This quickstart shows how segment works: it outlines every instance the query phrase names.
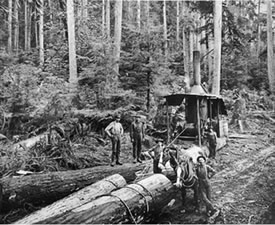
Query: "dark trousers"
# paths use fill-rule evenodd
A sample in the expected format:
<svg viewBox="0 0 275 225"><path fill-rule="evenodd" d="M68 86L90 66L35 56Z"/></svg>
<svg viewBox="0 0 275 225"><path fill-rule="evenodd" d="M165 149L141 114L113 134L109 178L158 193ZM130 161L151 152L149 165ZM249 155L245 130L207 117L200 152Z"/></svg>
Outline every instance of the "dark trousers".
<svg viewBox="0 0 275 225"><path fill-rule="evenodd" d="M156 173L160 173L163 171L158 167L159 161L159 159L154 159L153 162L153 172Z"/></svg>
<svg viewBox="0 0 275 225"><path fill-rule="evenodd" d="M214 207L212 203L211 202L211 187L209 181L205 179L199 181L199 188L202 200L206 206L207 211L211 210L212 212L214 209Z"/></svg>
<svg viewBox="0 0 275 225"><path fill-rule="evenodd" d="M135 159L137 159L135 158L140 159L141 154L142 142L141 138L139 137L135 138L134 137L133 146L133 158Z"/></svg>
<svg viewBox="0 0 275 225"><path fill-rule="evenodd" d="M116 159L116 162L119 162L120 150L121 145L121 141L120 137L113 137L112 140L112 151L111 160L113 163Z"/></svg>
<svg viewBox="0 0 275 225"><path fill-rule="evenodd" d="M216 154L216 149L217 145L215 144L209 144L209 158L215 158Z"/></svg>

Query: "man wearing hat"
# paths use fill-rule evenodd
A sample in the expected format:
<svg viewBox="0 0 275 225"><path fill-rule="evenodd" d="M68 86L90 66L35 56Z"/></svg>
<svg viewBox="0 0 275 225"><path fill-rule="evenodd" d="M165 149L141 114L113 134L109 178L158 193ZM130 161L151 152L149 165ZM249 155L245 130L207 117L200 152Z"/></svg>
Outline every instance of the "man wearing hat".
<svg viewBox="0 0 275 225"><path fill-rule="evenodd" d="M139 115L135 115L135 120L131 123L130 130L130 135L131 141L133 145L133 161L134 163L139 162L141 163L142 162L140 157L141 155L142 146L142 142L145 136L144 125L141 121L141 117Z"/></svg>
<svg viewBox="0 0 275 225"><path fill-rule="evenodd" d="M114 166L115 162L115 158L116 160L116 164L118 165L122 165L122 164L119 160L120 155L121 139L122 136L124 132L124 130L121 123L120 122L120 115L116 114L118 115L115 115L115 120L108 125L105 129L106 134L109 136L112 142L112 149L111 162L111 166Z"/></svg>
<svg viewBox="0 0 275 225"><path fill-rule="evenodd" d="M216 154L217 142L217 135L215 131L213 129L212 125L210 125L207 132L206 131L206 136L208 141L209 147L209 158L211 158L215 159Z"/></svg>
<svg viewBox="0 0 275 225"><path fill-rule="evenodd" d="M207 214L208 214L212 215L216 210L211 202L211 187L209 179L209 172L215 173L216 171L210 166L206 164L206 159L203 155L199 155L197 159L198 164L197 171L196 169L198 179L199 187L199 193L202 199L206 206Z"/></svg>

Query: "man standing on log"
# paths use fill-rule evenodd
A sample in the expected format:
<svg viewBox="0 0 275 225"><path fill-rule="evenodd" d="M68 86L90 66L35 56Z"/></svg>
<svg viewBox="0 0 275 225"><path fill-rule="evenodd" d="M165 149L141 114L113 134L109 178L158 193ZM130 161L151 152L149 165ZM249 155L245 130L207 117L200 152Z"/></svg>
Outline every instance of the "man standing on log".
<svg viewBox="0 0 275 225"><path fill-rule="evenodd" d="M105 129L105 131L110 138L112 142L112 149L111 162L111 166L114 166L115 164L115 158L116 160L116 164L118 165L122 165L122 164L119 160L120 155L121 139L122 136L124 132L124 130L121 123L120 122L120 115L116 115L115 118L115 120L108 125Z"/></svg>
<svg viewBox="0 0 275 225"><path fill-rule="evenodd" d="M135 121L133 121L130 127L130 133L131 141L133 145L133 157L134 163L139 162L141 163L142 162L140 157L141 155L142 146L142 142L144 138L144 124L141 122L139 114L135 116Z"/></svg>

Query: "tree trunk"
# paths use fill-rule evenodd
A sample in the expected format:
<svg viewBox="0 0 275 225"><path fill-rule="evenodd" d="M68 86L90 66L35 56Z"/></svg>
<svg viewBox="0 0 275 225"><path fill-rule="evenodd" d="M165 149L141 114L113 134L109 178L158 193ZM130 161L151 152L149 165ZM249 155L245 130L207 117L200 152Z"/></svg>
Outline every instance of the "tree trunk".
<svg viewBox="0 0 275 225"><path fill-rule="evenodd" d="M119 73L119 67L120 55L121 41L122 23L122 6L123 0L116 0L115 3L115 20L114 39L114 61L115 59L114 66L114 70L116 74L116 80Z"/></svg>
<svg viewBox="0 0 275 225"><path fill-rule="evenodd" d="M53 25L53 13L52 0L48 0L49 14L50 28L51 31L52 29ZM50 42L53 41L53 33L52 31L49 33L49 40ZM34 11L36 11L35 8Z"/></svg>
<svg viewBox="0 0 275 225"><path fill-rule="evenodd" d="M166 0L163 0L163 30L164 34L163 32L164 38L164 52L165 64L167 64L168 56L168 45L167 30L167 25L166 10Z"/></svg>
<svg viewBox="0 0 275 225"><path fill-rule="evenodd" d="M221 67L221 48L222 40L221 36L222 28L222 1L215 1L214 6L214 41L215 45L214 50L214 65L215 65L213 77L213 84L212 93L218 95L220 94L220 87Z"/></svg>
<svg viewBox="0 0 275 225"><path fill-rule="evenodd" d="M25 51L26 51L30 50L28 48L28 20L29 22L28 17L28 1L24 1L24 47ZM35 16L35 29L36 27L37 26L36 23L36 14ZM35 30L35 35L37 35L37 30L36 28Z"/></svg>
<svg viewBox="0 0 275 225"><path fill-rule="evenodd" d="M74 4L73 0L67 0L67 21L68 33L69 53L69 76L69 80L70 84L75 85L76 85L77 81L77 70L76 53L75 34L75 30L74 11Z"/></svg>
<svg viewBox="0 0 275 225"><path fill-rule="evenodd" d="M14 30L14 49L16 54L18 54L19 48L19 22L18 11L18 7L19 3L18 0L15 0L14 5L14 19L15 21L14 25L15 23Z"/></svg>
<svg viewBox="0 0 275 225"><path fill-rule="evenodd" d="M139 34L141 31L141 4L140 0L137 0L137 27Z"/></svg>
<svg viewBox="0 0 275 225"><path fill-rule="evenodd" d="M179 27L180 21L180 4L179 0L177 0L176 3L176 41L178 42L180 41L179 36L180 31Z"/></svg>
<svg viewBox="0 0 275 225"><path fill-rule="evenodd" d="M102 0L102 36L105 36L105 0Z"/></svg>
<svg viewBox="0 0 275 225"><path fill-rule="evenodd" d="M106 0L106 29L108 41L110 41L111 34L110 33L110 0Z"/></svg>
<svg viewBox="0 0 275 225"><path fill-rule="evenodd" d="M273 42L272 37L273 39L272 22L273 24L272 15L272 2L268 0L266 1L267 3L267 42L268 60L268 74L269 86L271 93L274 93L275 91L274 78L274 67L273 58L274 60L273 54L274 56L273 49Z"/></svg>
<svg viewBox="0 0 275 225"><path fill-rule="evenodd" d="M37 17L37 11L35 7L34 10L34 29L35 43L35 47L38 47L39 45L39 34L38 30ZM28 24L27 26L26 33L27 31L26 38L26 43L25 43L27 47L25 48L28 50L29 50L28 47L29 46L28 43Z"/></svg>
<svg viewBox="0 0 275 225"><path fill-rule="evenodd" d="M193 83L193 59L194 43L194 32L192 28L189 31L189 62L190 60L189 65L190 81L191 86Z"/></svg>
<svg viewBox="0 0 275 225"><path fill-rule="evenodd" d="M39 7L39 55L40 67L43 67L44 63L44 28L43 30L44 26L44 0L41 0L40 3L41 5Z"/></svg>
<svg viewBox="0 0 275 225"><path fill-rule="evenodd" d="M15 223L22 224L29 224L40 223L45 220L49 220L63 216L66 214L67 215L74 209L83 205L90 202L100 196L108 194L114 190L118 188L122 188L127 184L125 180L121 175L115 174L97 182L78 191L50 205L41 209L18 221Z"/></svg>
<svg viewBox="0 0 275 225"><path fill-rule="evenodd" d="M7 50L10 55L12 52L12 0L9 0L8 5L8 35L9 33L8 38L8 46Z"/></svg>
<svg viewBox="0 0 275 225"><path fill-rule="evenodd" d="M133 181L136 177L135 172L143 169L151 165L151 161L140 164L125 164L121 166L112 167L108 166L100 166L86 169L69 171L53 172L42 174L35 174L26 176L1 178L0 182L3 186L3 209L8 210L20 207L27 203L31 203L33 205L40 205L43 203L51 203L62 198L75 191L102 179L106 177L117 173L123 176L127 182Z"/></svg>
<svg viewBox="0 0 275 225"><path fill-rule="evenodd" d="M28 11L28 26L27 33L28 31L27 39L27 43L28 47L27 47L30 51L31 47L31 30L32 32L31 25L32 12L33 10L32 11L33 7L35 11L36 10L36 6L32 6L32 4L29 4ZM44 37L43 38L44 40Z"/></svg>
<svg viewBox="0 0 275 225"><path fill-rule="evenodd" d="M208 69L208 84L210 88L211 94L212 92L213 75L213 53L212 53L214 50L214 43L212 34L211 33L207 35L207 53Z"/></svg>
<svg viewBox="0 0 275 225"><path fill-rule="evenodd" d="M135 184L130 184L125 187L112 192L107 196L103 196L98 198L71 211L70 213L60 217L46 220L40 223L49 223L54 224L58 223L67 224L77 224L81 223L90 224L115 224L124 223L133 224L142 223L147 217L147 219L160 212L171 200L171 196L174 196L176 190L169 179L165 176L161 174L155 174L142 180Z"/></svg>
<svg viewBox="0 0 275 225"><path fill-rule="evenodd" d="M150 27L150 0L147 0L146 3L146 30L149 35Z"/></svg>

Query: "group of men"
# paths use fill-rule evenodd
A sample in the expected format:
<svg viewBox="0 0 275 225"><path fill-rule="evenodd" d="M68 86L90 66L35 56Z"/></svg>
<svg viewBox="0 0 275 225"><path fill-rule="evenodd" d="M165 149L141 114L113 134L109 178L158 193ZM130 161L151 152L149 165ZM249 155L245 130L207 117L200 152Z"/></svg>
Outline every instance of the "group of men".
<svg viewBox="0 0 275 225"><path fill-rule="evenodd" d="M216 211L211 202L211 194L209 178L209 172L215 172L210 166L206 164L206 158L202 155L197 158L196 176L197 175L199 191L202 201L206 204L207 211L212 212ZM120 122L120 115L116 115L115 120L108 125L105 129L106 134L110 137L112 143L111 166L118 165L122 165L120 158L121 139L124 132L123 126ZM142 142L145 135L144 124L141 120L140 116L136 114L135 119L131 124L130 129L130 136L133 147L133 163L142 162L141 159ZM161 173L163 168L160 167L161 163L159 162L160 156L165 151L163 151L165 147L162 139L156 139L157 145L151 149L151 152L154 152L153 171L155 173ZM217 141L217 137L211 125L207 130L206 135L207 140L208 138L210 154L208 158L215 158ZM179 182L175 183L179 185Z"/></svg>
<svg viewBox="0 0 275 225"><path fill-rule="evenodd" d="M124 130L122 124L120 123L120 119L121 119L120 115L116 115L115 120L108 125L105 129L106 134L109 136L112 142L112 143L111 166L118 165L122 165L120 159L121 139L124 132ZM131 123L130 130L130 136L133 147L133 163L142 162L141 157L142 146L142 142L145 136L145 133L144 124L141 120L141 116L137 115L135 115L135 120Z"/></svg>

